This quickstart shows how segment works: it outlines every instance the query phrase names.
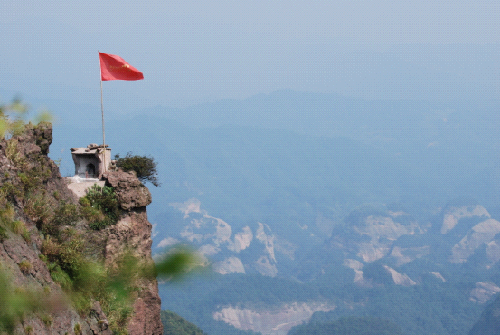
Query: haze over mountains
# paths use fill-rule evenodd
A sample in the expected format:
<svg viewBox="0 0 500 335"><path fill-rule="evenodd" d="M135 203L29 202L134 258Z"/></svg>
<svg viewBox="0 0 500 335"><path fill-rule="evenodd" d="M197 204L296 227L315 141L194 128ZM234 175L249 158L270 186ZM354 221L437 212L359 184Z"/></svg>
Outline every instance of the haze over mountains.
<svg viewBox="0 0 500 335"><path fill-rule="evenodd" d="M313 334L384 329L386 334L465 334L481 316L481 324L474 326L475 335L491 327L499 302L487 308L500 286L496 230L500 214L499 108L500 2L496 0L454 1L445 0L287 1L113 1L81 2L55 1L0 1L0 102L6 102L19 93L36 108L43 106L57 114L50 157L60 161L62 175L74 174L69 148L101 142L98 51L119 55L145 74L145 81L103 83L106 138L114 153L152 155L157 161L161 188L152 188L153 204L148 208L149 220L155 224L155 253L174 242L187 243L203 254L213 271L175 286L168 282L161 287L164 308L172 308L210 334Z"/></svg>
<svg viewBox="0 0 500 335"><path fill-rule="evenodd" d="M154 249L159 252L173 243L188 243L201 252L214 271L212 275L188 281L185 289L165 284L161 289L164 308L172 309L212 334L257 331L263 334L286 334L289 330L312 317L315 322L330 322L346 315L373 316L395 323L407 334L427 333L432 330L445 334L466 334L500 288L496 233L499 227L500 135L499 101L461 102L359 100L331 94L280 91L243 100L227 100L179 109L159 107L142 111L138 118L106 120L107 137L114 153L150 155L157 159L161 188L151 188L154 201L148 209L150 221L155 224ZM74 119L65 119L55 127L51 158L61 159L62 173L73 174L68 148L101 141L100 124L81 121L87 111L75 108Z"/></svg>
<svg viewBox="0 0 500 335"><path fill-rule="evenodd" d="M220 166L226 170L238 165L257 165L299 167L309 164L312 170L302 171L302 175L323 177L314 168L324 166L323 159L330 160L330 165L345 174L354 173L357 179L368 178L366 172L370 174L385 173L369 180L374 184L381 178L397 179L403 177L405 182L420 190L410 189L407 193L414 197L440 197L444 200L451 197L469 196L494 203L499 194L480 187L481 183L498 182L498 175L487 175L498 170L498 142L498 118L495 112L500 105L499 101L461 102L389 101L375 101L347 98L337 95L281 91L266 95L260 95L242 101L229 100L182 109L157 108L143 111L141 116L126 120L106 120L107 134L114 152L124 153L128 150L153 154L167 170L166 178L182 172L172 166L181 163L202 159L226 160L203 168L213 175ZM100 137L100 124L96 122L93 126L86 119L87 111L75 105L78 110L72 114L75 119L63 120L61 124L75 124L84 126L80 136L94 142ZM383 171L383 164L402 169L409 176L377 170L377 164ZM364 173L348 171L361 164L371 164L373 168L365 167ZM166 150L173 150L167 161L155 154L166 155ZM295 163L292 157L304 157ZM121 139L124 133L131 142ZM424 187L432 187L432 192L427 192ZM340 169L341 164L352 168ZM227 160L235 162L228 166ZM353 147L347 150L341 146ZM363 187L368 187L366 180Z"/></svg>

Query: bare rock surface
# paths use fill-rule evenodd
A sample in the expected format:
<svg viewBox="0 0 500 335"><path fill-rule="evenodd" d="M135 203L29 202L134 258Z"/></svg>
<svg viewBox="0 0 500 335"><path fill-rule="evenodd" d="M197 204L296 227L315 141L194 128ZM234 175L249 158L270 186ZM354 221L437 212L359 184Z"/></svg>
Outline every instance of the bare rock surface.
<svg viewBox="0 0 500 335"><path fill-rule="evenodd" d="M395 284L403 286L411 286L416 285L416 281L415 283L408 275L404 274L398 272L392 268L386 265L382 266L391 274L392 279Z"/></svg>
<svg viewBox="0 0 500 335"><path fill-rule="evenodd" d="M151 192L137 179L135 172L114 171L103 174L103 179L107 180L106 185L110 186L114 188L121 207L125 210L129 210L133 208L144 207L148 205L152 202Z"/></svg>
<svg viewBox="0 0 500 335"><path fill-rule="evenodd" d="M277 307L272 307L259 309L243 308L229 306L213 313L213 320L223 321L233 326L238 329L259 332L264 335L286 335L291 328L309 320L314 312L321 311L330 311L336 308L333 305L322 302L294 302L281 305Z"/></svg>
<svg viewBox="0 0 500 335"><path fill-rule="evenodd" d="M105 249L105 261L108 266L113 266L121 255L127 252L131 252L144 264L153 264L151 253L152 240L151 235L152 227L147 218L146 206L152 201L150 192L137 178L134 172L113 171L103 175L107 185L114 187L120 207L127 211L120 219L117 224L108 228L108 237ZM130 335L149 334L163 334L163 328L160 317L161 303L158 293L158 287L156 279L147 280L143 279L138 283L139 289L136 299L133 305L133 315L127 326Z"/></svg>
<svg viewBox="0 0 500 335"><path fill-rule="evenodd" d="M247 225L236 230L227 222L220 218L212 216L205 210L201 209L201 202L197 199L193 198L181 203L174 203L168 204L180 211L183 215L184 224L178 236L170 236L159 242L158 247L166 246L183 239L197 246L197 251L202 258L207 257L212 258L214 271L222 274L237 273L247 273L255 270L263 275L274 277L278 272L276 252L294 260L295 246L291 243L283 239L279 240L268 225L258 222L254 226ZM252 257L244 259L238 255L249 248L255 248L260 251Z"/></svg>
<svg viewBox="0 0 500 335"><path fill-rule="evenodd" d="M483 206L478 205L471 208L467 206L457 207L450 207L444 214L443 222L441 230L441 234L446 234L455 227L460 219L464 218L468 218L476 216L480 217L482 216L488 218L491 216Z"/></svg>
<svg viewBox="0 0 500 335"><path fill-rule="evenodd" d="M484 244L487 246L487 254L492 261L498 260L499 255L495 252L498 251L497 242L494 237L500 232L500 222L490 218L476 225L470 230L466 236L461 239L459 243L455 244L452 249L452 254L449 260L453 263L465 263L469 257L474 254L477 248Z"/></svg>
<svg viewBox="0 0 500 335"><path fill-rule="evenodd" d="M480 303L485 303L490 300L493 296L499 292L500 292L500 287L491 282L477 282L476 284L476 288L475 288L470 292L470 296L469 300Z"/></svg>
<svg viewBox="0 0 500 335"><path fill-rule="evenodd" d="M355 232L360 236L366 237L370 241L363 242L359 242L351 247L357 249L357 256L363 259L364 262L372 262L382 258L388 254L391 250L392 244L399 237L406 234L412 234L414 227L410 226L406 226L394 221L391 217L375 216L371 215L364 219L364 224L354 227Z"/></svg>
<svg viewBox="0 0 500 335"><path fill-rule="evenodd" d="M224 260L220 262L215 263L213 266L214 271L215 271L221 274L236 273L245 273L245 269L243 264L239 258L232 256L234 257L229 257Z"/></svg>

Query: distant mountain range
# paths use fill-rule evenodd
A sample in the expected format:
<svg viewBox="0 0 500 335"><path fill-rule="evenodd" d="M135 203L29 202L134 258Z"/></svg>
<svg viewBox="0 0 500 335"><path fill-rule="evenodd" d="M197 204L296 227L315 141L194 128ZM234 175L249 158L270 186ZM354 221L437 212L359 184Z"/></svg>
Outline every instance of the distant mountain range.
<svg viewBox="0 0 500 335"><path fill-rule="evenodd" d="M274 233L268 225L257 222L238 230L223 220L211 216L201 208L199 201L193 200L171 205L182 214L171 223L180 231L159 242L163 246L187 240L212 263L212 270L223 275L234 274L229 281L216 276L213 280L224 284L204 284L198 281L193 285L205 288L190 289L179 296L176 287L163 286L163 299L168 308L179 308L180 312L194 303L202 305L211 312L195 316L193 320L206 330L221 331L206 318L223 321L239 329L279 335L284 334L292 327L308 320L315 311L313 322L332 322L336 318L347 315L368 315L389 320L400 325L405 334L421 334L437 330L441 334L466 334L479 317L482 307L500 291L500 265L499 261L500 235L500 222L481 205L457 201L439 209L427 220L420 222L400 208L389 206L384 210L366 206L351 212L342 224L336 225L329 239L319 246L312 246L308 252L305 245L289 241L280 234ZM269 301L251 288L259 283L258 274L277 278L266 285L275 297ZM302 292L301 297L283 294L292 286L296 290ZM237 298L220 290L239 290ZM314 229L302 226L304 239ZM418 323L421 318L426 319L424 324ZM285 277L295 281L293 286ZM396 295L398 299L387 305ZM198 290L205 291L201 297ZM243 279L243 273L250 278ZM249 319L254 320L245 326ZM406 313L395 312L400 309Z"/></svg>
<svg viewBox="0 0 500 335"><path fill-rule="evenodd" d="M291 320L329 322L348 315L373 316L398 324L405 334L439 333L465 335L500 288L500 274L497 256L500 210L500 122L498 101L465 102L369 101L342 97L337 95L281 91L240 101L228 100L181 109L159 108L141 111L141 117L106 121L107 137L113 153L150 155L157 159L161 188L151 188L154 203L148 207L149 219L155 226L154 250L158 252L174 243L191 243L212 265L214 274L187 282L185 289L165 284L162 289L163 304L211 334L234 334L258 331L264 334L284 334L295 325ZM74 117L54 126L56 141L51 148L53 160L61 158L62 173L73 174L69 148L101 141L100 124L85 124L85 111L74 110Z"/></svg>

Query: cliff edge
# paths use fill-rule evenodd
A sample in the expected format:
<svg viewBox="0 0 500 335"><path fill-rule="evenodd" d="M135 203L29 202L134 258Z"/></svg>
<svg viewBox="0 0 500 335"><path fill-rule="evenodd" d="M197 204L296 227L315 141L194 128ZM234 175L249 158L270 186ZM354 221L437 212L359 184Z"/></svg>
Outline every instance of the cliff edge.
<svg viewBox="0 0 500 335"><path fill-rule="evenodd" d="M48 122L35 126L29 123L20 134L9 139L0 139L0 285L4 291L0 299L0 332L19 334L163 334L163 328L160 317L161 306L151 253L151 225L148 221L146 207L151 201L149 190L131 173L119 171L108 172L104 177L106 187L93 189L96 194L108 200L115 208L112 213L102 204L86 197L80 198L68 189L67 180L61 177L58 167L47 155L52 141L52 126ZM13 305L11 301L24 301Z"/></svg>

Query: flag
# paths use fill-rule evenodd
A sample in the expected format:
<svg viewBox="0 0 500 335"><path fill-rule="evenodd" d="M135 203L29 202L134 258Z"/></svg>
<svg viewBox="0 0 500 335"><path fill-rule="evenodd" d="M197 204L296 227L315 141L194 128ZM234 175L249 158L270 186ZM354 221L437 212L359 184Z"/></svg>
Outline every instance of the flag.
<svg viewBox="0 0 500 335"><path fill-rule="evenodd" d="M118 56L104 53L99 53L100 64L101 72L101 81L120 80L124 80L131 81L140 80L144 79L143 73L139 71L135 68L126 62L125 60Z"/></svg>

